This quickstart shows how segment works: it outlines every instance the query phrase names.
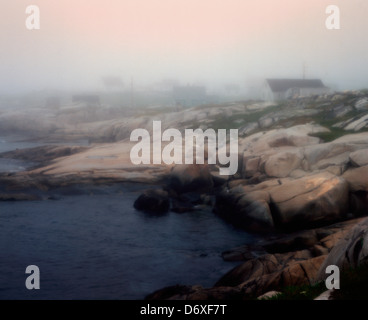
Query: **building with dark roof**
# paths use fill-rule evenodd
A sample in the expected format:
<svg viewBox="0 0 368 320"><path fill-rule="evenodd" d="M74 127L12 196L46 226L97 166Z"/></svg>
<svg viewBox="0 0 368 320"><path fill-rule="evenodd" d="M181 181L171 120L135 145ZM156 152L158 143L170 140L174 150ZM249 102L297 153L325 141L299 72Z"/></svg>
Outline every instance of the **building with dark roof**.
<svg viewBox="0 0 368 320"><path fill-rule="evenodd" d="M327 93L331 90L324 85L320 79L266 79L265 84L263 96L266 101L279 101L284 100L295 97L304 97L314 95L318 95Z"/></svg>

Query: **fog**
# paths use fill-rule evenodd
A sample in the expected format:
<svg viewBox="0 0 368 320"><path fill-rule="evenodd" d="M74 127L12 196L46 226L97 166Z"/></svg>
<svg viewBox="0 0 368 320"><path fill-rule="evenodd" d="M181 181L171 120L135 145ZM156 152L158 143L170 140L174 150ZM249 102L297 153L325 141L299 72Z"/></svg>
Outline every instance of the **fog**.
<svg viewBox="0 0 368 320"><path fill-rule="evenodd" d="M102 0L31 1L40 8L40 30L28 30L24 24L28 16L24 11L31 2L22 0L13 1L7 0L1 2L0 23L1 58L0 63L0 93L13 93L37 90L120 90L118 86L106 86L106 77L116 78L126 90L133 84L135 89L156 88L166 79L173 79L182 84L204 84L211 94L228 84L236 84L243 91L268 77L294 77L321 78L325 84L340 90L367 87L368 56L368 45L366 38L368 27L368 2L356 0L344 1L333 0L341 12L341 30L327 30L325 23L327 16L325 9L332 1L320 0L297 1L289 0Z"/></svg>

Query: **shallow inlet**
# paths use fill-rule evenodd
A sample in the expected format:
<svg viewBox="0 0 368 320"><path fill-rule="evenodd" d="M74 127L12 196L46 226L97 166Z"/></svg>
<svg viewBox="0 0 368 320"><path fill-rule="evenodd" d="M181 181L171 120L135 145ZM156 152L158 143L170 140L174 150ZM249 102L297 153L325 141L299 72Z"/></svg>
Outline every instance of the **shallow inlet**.
<svg viewBox="0 0 368 320"><path fill-rule="evenodd" d="M243 231L235 229L208 210L179 214L172 212L159 216L153 216L133 209L134 201L147 186L136 184L116 184L111 186L78 186L53 190L40 196L51 200L16 202L0 202L0 299L143 299L147 294L166 286L180 284L211 286L225 273L237 264L223 261L220 256L221 252L240 245L255 242L256 238ZM26 275L25 270L28 265L36 265L40 268L41 290L26 290L25 285ZM25 142L19 137L12 138L0 139L0 152L43 145L36 142ZM16 170L31 164L0 158L0 171L12 171L8 168L16 164Z"/></svg>
<svg viewBox="0 0 368 320"><path fill-rule="evenodd" d="M200 284L206 287L211 286L226 272L238 264L223 261L219 253L235 246L254 242L256 239L243 231L237 230L224 222L210 211L179 214L171 212L161 216L154 216L134 210L133 202L145 186L133 185L117 185L108 187L88 187L56 190L52 200L25 202L0 202L0 299L143 299L147 294L166 286L178 284ZM28 291L25 287L25 270L28 265L37 265L40 269L41 289Z"/></svg>

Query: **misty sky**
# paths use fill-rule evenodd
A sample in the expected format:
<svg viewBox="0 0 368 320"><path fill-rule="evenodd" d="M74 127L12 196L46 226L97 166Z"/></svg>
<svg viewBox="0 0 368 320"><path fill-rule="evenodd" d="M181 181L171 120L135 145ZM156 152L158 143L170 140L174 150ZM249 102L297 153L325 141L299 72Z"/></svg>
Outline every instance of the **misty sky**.
<svg viewBox="0 0 368 320"><path fill-rule="evenodd" d="M120 76L128 86L132 76L136 84L144 85L167 78L175 78L184 83L207 83L209 87L232 82L243 86L251 81L271 77L302 77L303 62L306 66L306 77L321 78L327 85L336 85L341 89L368 87L368 0L164 0L0 0L0 93L24 90L40 90L48 88L75 89L93 89L101 87L101 76ZM31 4L38 5L41 12L41 29L32 31L25 29L26 14L24 9ZM326 15L325 10L329 4L338 5L341 11L341 30L327 30L325 26Z"/></svg>

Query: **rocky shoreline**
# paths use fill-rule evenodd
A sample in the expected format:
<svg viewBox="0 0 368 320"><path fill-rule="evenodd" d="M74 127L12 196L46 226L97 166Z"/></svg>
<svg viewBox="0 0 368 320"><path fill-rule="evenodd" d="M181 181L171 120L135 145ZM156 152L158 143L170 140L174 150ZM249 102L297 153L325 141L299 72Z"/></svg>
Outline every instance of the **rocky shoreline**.
<svg viewBox="0 0 368 320"><path fill-rule="evenodd" d="M132 145L127 136L132 125L147 126L153 118L144 117L113 123L114 134L110 133L111 123L99 124L99 130L93 131L96 138L103 133L110 138L110 142L91 145L87 147L69 146L47 146L4 153L0 157L25 160L38 163L37 167L21 172L0 175L0 201L19 200L36 200L33 190L46 191L57 187L78 184L102 184L120 182L136 182L154 185L153 189L145 191L135 202L135 209L157 214L169 211L180 213L211 207L215 213L225 220L250 232L261 233L268 240L251 247L247 246L231 249L221 254L225 260L239 261L240 265L225 275L211 288L177 285L159 290L149 295L146 299L243 299L260 296L270 291L291 285L312 284L323 277L323 268L327 261L334 261L344 267L365 260L366 255L365 243L353 251L353 257L348 261L337 257L337 252L350 252L351 241L360 242L357 238L365 240L366 222L364 216L368 211L368 137L366 117L368 110L368 94L364 92L349 93L292 100L280 106L250 103L199 109L153 117L161 117L165 127L185 128L197 121L202 128L225 125L223 118L233 125L235 120L240 133L239 148L238 173L232 176L218 176L218 165L155 165L133 166L128 155ZM78 131L78 137L83 136L83 130L91 129L93 124L82 124ZM247 122L238 121L243 115ZM352 232L352 238L346 238Z"/></svg>

